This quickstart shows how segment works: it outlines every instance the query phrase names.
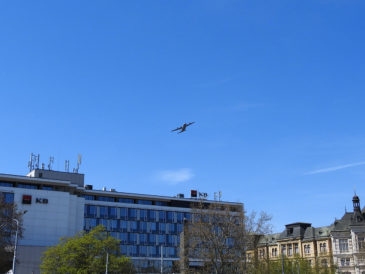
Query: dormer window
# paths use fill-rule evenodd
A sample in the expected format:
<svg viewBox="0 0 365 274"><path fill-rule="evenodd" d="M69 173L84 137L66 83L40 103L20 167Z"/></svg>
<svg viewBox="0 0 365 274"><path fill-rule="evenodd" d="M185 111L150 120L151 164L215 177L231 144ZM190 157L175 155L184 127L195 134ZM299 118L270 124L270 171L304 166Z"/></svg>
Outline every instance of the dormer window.
<svg viewBox="0 0 365 274"><path fill-rule="evenodd" d="M293 228L287 228L287 235L292 235L293 233Z"/></svg>

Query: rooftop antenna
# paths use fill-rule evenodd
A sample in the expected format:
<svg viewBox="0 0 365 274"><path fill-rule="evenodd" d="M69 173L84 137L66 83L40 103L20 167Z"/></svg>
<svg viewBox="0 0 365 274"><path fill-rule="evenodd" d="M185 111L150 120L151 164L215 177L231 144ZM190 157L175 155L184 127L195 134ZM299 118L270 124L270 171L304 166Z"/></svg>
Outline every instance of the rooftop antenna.
<svg viewBox="0 0 365 274"><path fill-rule="evenodd" d="M52 166L54 162L54 157L52 156L50 156L48 166L48 170L52 170Z"/></svg>
<svg viewBox="0 0 365 274"><path fill-rule="evenodd" d="M345 204L345 213L347 213L347 208Z"/></svg>
<svg viewBox="0 0 365 274"><path fill-rule="evenodd" d="M222 195L222 191L219 191L219 201L221 201Z"/></svg>
<svg viewBox="0 0 365 274"><path fill-rule="evenodd" d="M217 201L217 192L214 192L214 200Z"/></svg>
<svg viewBox="0 0 365 274"><path fill-rule="evenodd" d="M28 167L30 171L35 170L33 169L38 169L39 167L39 161L40 157L39 153L38 155L31 153L30 157L30 161L28 163Z"/></svg>
<svg viewBox="0 0 365 274"><path fill-rule="evenodd" d="M65 160L65 172L69 172L69 160Z"/></svg>
<svg viewBox="0 0 365 274"><path fill-rule="evenodd" d="M80 165L81 165L82 159L82 155L80 154L78 154L78 159L76 168L73 169L74 174L75 173L78 173Z"/></svg>

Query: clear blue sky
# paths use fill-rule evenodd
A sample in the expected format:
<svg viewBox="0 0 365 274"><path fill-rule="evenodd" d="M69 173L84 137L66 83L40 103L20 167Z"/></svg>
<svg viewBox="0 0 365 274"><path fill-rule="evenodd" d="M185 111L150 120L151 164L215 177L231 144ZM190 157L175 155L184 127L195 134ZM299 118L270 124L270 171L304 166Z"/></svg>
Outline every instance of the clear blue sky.
<svg viewBox="0 0 365 274"><path fill-rule="evenodd" d="M75 166L78 152L84 156L80 172L86 173L86 182L100 189L104 186L127 192L173 195L196 189L211 194L221 189L225 200L245 202L247 210L266 211L272 215L275 231L281 231L287 223L298 221L311 222L315 226L328 225L343 214L345 206L350 210L354 187L365 205L365 64L365 4L364 0L246 1L231 0L149 1L0 1L0 92L1 98L0 173L26 174L30 152L41 153L41 162L47 162L50 155L55 157L54 169L64 170L64 160L69 159L71 167ZM186 133L178 135L169 131L186 121L196 121Z"/></svg>

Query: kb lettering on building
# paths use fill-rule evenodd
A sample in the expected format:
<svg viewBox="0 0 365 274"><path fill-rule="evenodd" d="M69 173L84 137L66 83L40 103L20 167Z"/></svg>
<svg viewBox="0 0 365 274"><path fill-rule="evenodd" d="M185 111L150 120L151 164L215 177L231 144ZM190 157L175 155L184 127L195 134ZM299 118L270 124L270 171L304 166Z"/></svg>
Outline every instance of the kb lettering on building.
<svg viewBox="0 0 365 274"><path fill-rule="evenodd" d="M36 203L47 204L48 204L48 199L42 198L36 198Z"/></svg>

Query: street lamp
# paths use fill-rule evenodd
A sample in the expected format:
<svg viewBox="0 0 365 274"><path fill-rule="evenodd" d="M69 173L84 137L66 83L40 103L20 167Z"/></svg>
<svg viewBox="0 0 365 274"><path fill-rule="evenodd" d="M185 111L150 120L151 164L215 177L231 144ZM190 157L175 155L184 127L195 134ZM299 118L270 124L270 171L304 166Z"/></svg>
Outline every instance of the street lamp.
<svg viewBox="0 0 365 274"><path fill-rule="evenodd" d="M15 274L15 269L16 257L17 245L18 235L19 221L17 219L13 219L13 221L15 221L17 226L16 229L15 241L14 252L13 260L12 269L12 273Z"/></svg>
<svg viewBox="0 0 365 274"><path fill-rule="evenodd" d="M17 226L16 229L15 241L14 252L12 268L12 273L15 274L16 257L17 247L18 235L19 225L19 221L15 218L11 220L15 221ZM22 214L23 215L28 211L26 210L24 210Z"/></svg>

